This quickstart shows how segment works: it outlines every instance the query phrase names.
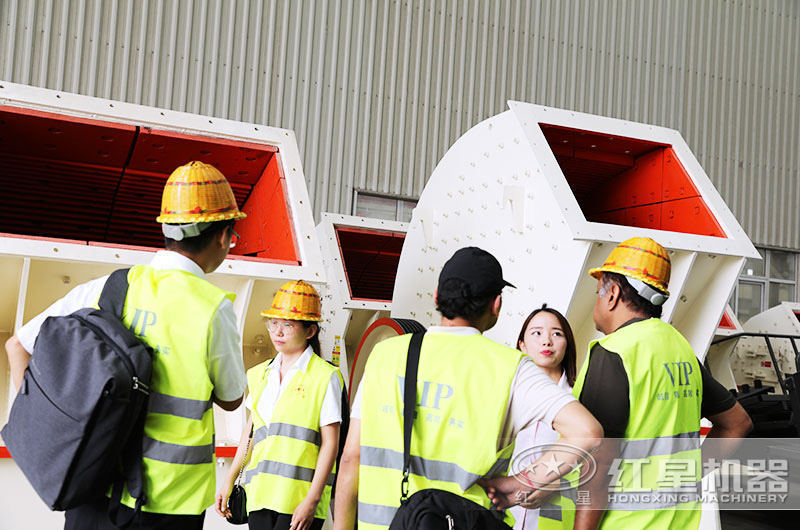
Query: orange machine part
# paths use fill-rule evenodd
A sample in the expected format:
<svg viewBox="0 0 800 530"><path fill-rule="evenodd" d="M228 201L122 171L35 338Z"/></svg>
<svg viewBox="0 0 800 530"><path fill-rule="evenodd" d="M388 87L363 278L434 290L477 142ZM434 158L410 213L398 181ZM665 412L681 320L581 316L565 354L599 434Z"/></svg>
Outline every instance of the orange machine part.
<svg viewBox="0 0 800 530"><path fill-rule="evenodd" d="M254 187L250 196L241 209L248 216L236 224L237 230L241 237L241 242L233 249L235 254L253 255L257 257L267 257L278 260L299 262L299 254L289 209L286 184L281 168L280 155L276 153L270 160Z"/></svg>
<svg viewBox="0 0 800 530"><path fill-rule="evenodd" d="M588 221L719 237L726 236L670 145L544 124L539 124L585 216Z"/></svg>
<svg viewBox="0 0 800 530"><path fill-rule="evenodd" d="M732 319L728 314L727 311L724 311L721 320L717 328L732 330L736 330L737 329Z"/></svg>
<svg viewBox="0 0 800 530"><path fill-rule="evenodd" d="M98 245L131 248L163 248L163 236L157 222L163 186L172 170L191 160L200 160L214 165L228 178L240 209L244 205L257 214L251 223L237 224L237 230L243 237L231 254L248 255L247 259L297 264L299 255L277 147L264 144L185 134L129 124L93 120L17 107L0 106L0 182L5 192L5 206L0 211L0 231L26 237L53 238ZM250 227L260 226L264 233Z"/></svg>
<svg viewBox="0 0 800 530"><path fill-rule="evenodd" d="M392 298L399 260L405 237L405 233L338 226L334 226L350 294L352 299L385 302L390 302Z"/></svg>

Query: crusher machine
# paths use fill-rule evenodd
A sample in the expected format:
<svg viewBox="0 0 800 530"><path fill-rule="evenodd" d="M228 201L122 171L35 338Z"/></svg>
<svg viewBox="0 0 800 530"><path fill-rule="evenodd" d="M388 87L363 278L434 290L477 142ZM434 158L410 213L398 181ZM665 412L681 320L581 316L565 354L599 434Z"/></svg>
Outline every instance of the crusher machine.
<svg viewBox="0 0 800 530"><path fill-rule="evenodd" d="M668 250L672 263L669 300L665 304L662 318L675 326L688 340L702 363L745 259L760 256L677 130L512 101L508 110L476 125L457 140L440 161L426 185L411 220L399 264L392 302L392 318L416 320L426 327L438 323L433 296L441 266L459 247L478 246L494 254L503 266L504 276L518 288L504 290L503 309L497 324L486 336L512 347L526 314L545 303L565 313L573 327L581 364L589 342L598 336L592 317L597 282L587 274L590 268L600 265L617 243L634 236L652 237ZM719 528L718 512L714 504L704 506L703 529ZM382 337L393 333L382 330Z"/></svg>
<svg viewBox="0 0 800 530"><path fill-rule="evenodd" d="M148 263L155 251L164 247L161 229L155 218L159 213L162 188L174 168L196 159L215 165L230 182L240 208L248 215L235 227L241 238L209 281L236 294L235 308L242 337L245 368L274 356L260 313L285 281L301 278L318 285L326 279L295 135L289 130L119 102L3 82L0 88L0 176L5 200L0 215L0 346L17 329L77 285L117 269ZM47 511L4 448L0 446L0 505L4 528L52 528L63 524L63 514ZM216 441L221 473L233 455L243 427L244 407L228 413L215 406ZM0 347L0 423L5 424L14 394L4 348ZM207 527L225 527L228 523L213 513L206 518Z"/></svg>

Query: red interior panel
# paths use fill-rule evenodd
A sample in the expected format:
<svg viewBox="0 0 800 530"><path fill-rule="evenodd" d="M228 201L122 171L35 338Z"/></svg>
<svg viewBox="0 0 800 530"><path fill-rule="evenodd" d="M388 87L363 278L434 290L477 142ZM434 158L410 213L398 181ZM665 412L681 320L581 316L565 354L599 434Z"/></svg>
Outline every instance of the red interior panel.
<svg viewBox="0 0 800 530"><path fill-rule="evenodd" d="M35 158L119 168L125 163L136 133L136 127L132 125L97 121L51 114L34 110L0 106L0 152L27 155Z"/></svg>
<svg viewBox="0 0 800 530"><path fill-rule="evenodd" d="M726 237L701 197L690 197L662 203L662 224L661 229L670 231L686 233L698 233L718 237Z"/></svg>
<svg viewBox="0 0 800 530"><path fill-rule="evenodd" d="M351 298L363 300L391 302L399 259L405 237L404 233L371 230L334 226L340 249Z"/></svg>
<svg viewBox="0 0 800 530"><path fill-rule="evenodd" d="M720 322L718 328L733 330L736 330L736 327L732 319L728 314L726 310L723 314Z"/></svg>
<svg viewBox="0 0 800 530"><path fill-rule="evenodd" d="M141 128L128 168L134 170L169 175L174 169L190 160L198 160L211 164L221 171L230 181L252 186L257 182L273 153L277 151L276 147L244 142L184 135L179 133Z"/></svg>
<svg viewBox="0 0 800 530"><path fill-rule="evenodd" d="M4 208L0 209L0 232L36 237L57 238L132 248L163 247L163 237L155 218L159 212L163 185L173 169L191 160L201 160L214 165L228 178L240 207L254 211L267 210L267 222L246 219L236 224L243 238L231 253L284 263L298 263L298 252L277 148L273 146L164 131L133 125L92 120L13 107L0 107L0 183L6 194Z"/></svg>
<svg viewBox="0 0 800 530"><path fill-rule="evenodd" d="M723 231L680 162L671 146L657 143L540 123L541 128L558 163L585 216L588 221L719 237L726 237Z"/></svg>
<svg viewBox="0 0 800 530"><path fill-rule="evenodd" d="M249 198L243 202L242 210L247 214L247 218L237 223L237 230L241 237L241 241L234 250L242 254L288 261L298 261L299 255L293 229L287 197L286 183L281 169L280 155L276 153L269 161Z"/></svg>

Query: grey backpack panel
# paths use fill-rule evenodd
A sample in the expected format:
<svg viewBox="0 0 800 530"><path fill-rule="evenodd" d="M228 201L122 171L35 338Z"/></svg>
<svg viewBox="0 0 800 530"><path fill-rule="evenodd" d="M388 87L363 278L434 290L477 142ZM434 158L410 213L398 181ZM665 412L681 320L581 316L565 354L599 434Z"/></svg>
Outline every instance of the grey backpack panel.
<svg viewBox="0 0 800 530"><path fill-rule="evenodd" d="M119 270L109 277L99 303L101 309L82 309L70 315L46 318L41 328L19 392L12 406L8 424L2 429L2 436L12 456L41 498L53 510L63 510L75 507L105 495L111 486L125 481L130 492L143 502L141 467L141 451L142 433L152 367L152 351L125 326L120 318L127 290L127 270Z"/></svg>

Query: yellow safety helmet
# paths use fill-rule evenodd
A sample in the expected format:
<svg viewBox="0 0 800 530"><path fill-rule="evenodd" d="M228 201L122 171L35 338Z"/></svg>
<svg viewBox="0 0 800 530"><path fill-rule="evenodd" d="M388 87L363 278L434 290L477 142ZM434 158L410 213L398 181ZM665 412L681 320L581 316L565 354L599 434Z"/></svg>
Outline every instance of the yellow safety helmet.
<svg viewBox="0 0 800 530"><path fill-rule="evenodd" d="M233 219L238 220L247 216L239 210L231 187L223 174L213 166L199 161L192 161L174 170L165 185L162 198L161 213L156 219L158 223L171 224L206 223Z"/></svg>
<svg viewBox="0 0 800 530"><path fill-rule="evenodd" d="M277 292L269 309L263 310L260 314L265 317L291 320L322 321L321 314L321 302L319 294L313 286L301 280L285 282Z"/></svg>
<svg viewBox="0 0 800 530"><path fill-rule="evenodd" d="M671 265L670 259L664 247L652 239L644 237L633 237L616 246L601 267L592 268L589 272L592 277L599 279L602 272L611 272L624 275L628 281L641 296L655 305L660 305L664 303L669 295L668 286L670 277Z"/></svg>

